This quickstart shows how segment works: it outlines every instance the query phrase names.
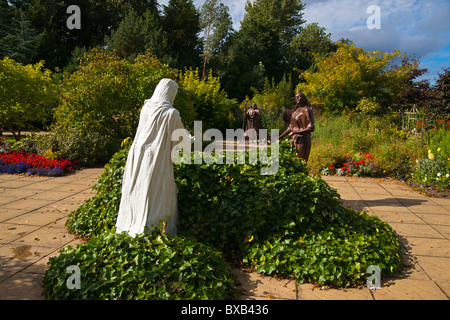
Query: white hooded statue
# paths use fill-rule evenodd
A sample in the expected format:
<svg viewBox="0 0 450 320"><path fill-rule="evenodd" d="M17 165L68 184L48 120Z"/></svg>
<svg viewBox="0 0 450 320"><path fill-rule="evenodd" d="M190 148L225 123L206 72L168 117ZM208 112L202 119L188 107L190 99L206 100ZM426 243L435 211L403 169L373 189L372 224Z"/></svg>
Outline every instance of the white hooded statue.
<svg viewBox="0 0 450 320"><path fill-rule="evenodd" d="M172 150L178 142L173 142L171 138L173 131L179 129L184 129L179 113L173 106L178 89L178 84L171 79L163 79L157 86L153 95L150 100L146 100L141 112L137 132L129 152L124 172L122 184L122 194L116 226L116 232L120 233L126 230L131 237L144 232L146 227L151 228L158 227L161 222L165 222L165 232L170 235L176 234L177 230L176 226L178 218L177 211L177 188L175 183L172 159Z"/></svg>

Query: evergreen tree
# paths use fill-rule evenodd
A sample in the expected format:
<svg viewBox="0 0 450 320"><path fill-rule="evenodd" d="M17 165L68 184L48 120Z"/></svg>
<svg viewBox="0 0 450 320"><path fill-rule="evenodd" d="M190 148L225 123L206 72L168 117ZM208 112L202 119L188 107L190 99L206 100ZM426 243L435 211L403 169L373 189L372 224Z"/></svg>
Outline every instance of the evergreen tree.
<svg viewBox="0 0 450 320"><path fill-rule="evenodd" d="M12 33L6 36L6 41L9 45L8 51L6 55L12 59L23 64L24 65L33 63L33 59L37 53L36 49L38 45L39 41L39 36L36 31L31 25L30 21L26 20L24 12L18 12L13 22Z"/></svg>
<svg viewBox="0 0 450 320"><path fill-rule="evenodd" d="M253 3L248 0L245 7L246 12L241 25L240 35L249 57L249 62L253 65L263 62L268 78L274 77L279 82L285 72L290 72L291 68L287 63L287 57L290 45L295 36L300 32L304 20L302 19L304 6L300 0L287 0L283 1L275 0L255 0Z"/></svg>
<svg viewBox="0 0 450 320"><path fill-rule="evenodd" d="M426 119L429 126L434 126L443 120L448 123L450 120L450 67L446 67L448 68L443 68L442 73L440 73L435 85L433 86L432 91L432 99L429 105L426 109Z"/></svg>
<svg viewBox="0 0 450 320"><path fill-rule="evenodd" d="M289 55L291 42L300 31L304 21L302 17L304 6L300 0L256 0L252 2L247 1L245 8L246 12L241 23L241 29L233 35L229 42L223 46L220 63L220 69L216 72L222 78L223 86L230 96L242 100L250 92L253 86L258 92L264 90L264 78L272 79L276 82L281 81L283 75L292 73L293 67L290 63Z"/></svg>
<svg viewBox="0 0 450 320"><path fill-rule="evenodd" d="M14 19L14 14L13 7L10 6L6 0L0 0L0 59L8 55L11 49L10 40L10 36L13 32L12 24Z"/></svg>
<svg viewBox="0 0 450 320"><path fill-rule="evenodd" d="M167 6L164 6L163 26L163 30L168 41L167 49L173 59L173 67L180 69L193 67L196 68L200 66L200 56L202 49L202 44L199 38L200 26L200 21L199 14L194 5L192 0L170 0Z"/></svg>
<svg viewBox="0 0 450 320"><path fill-rule="evenodd" d="M305 70L311 67L314 63L315 55L324 56L331 52L336 51L338 46L331 39L331 34L327 34L325 28L319 26L318 23L312 23L303 28L302 28L299 34L295 36L289 47L289 52L288 59L294 69L301 70Z"/></svg>
<svg viewBox="0 0 450 320"><path fill-rule="evenodd" d="M143 53L148 50L162 60L164 59L164 53L166 40L164 39L160 23L160 19L156 12L147 9L141 17L134 9L130 9L128 13L121 22L116 30L113 30L110 37L105 37L105 42L108 50L115 51L120 58L126 58L130 60L134 59L139 53Z"/></svg>

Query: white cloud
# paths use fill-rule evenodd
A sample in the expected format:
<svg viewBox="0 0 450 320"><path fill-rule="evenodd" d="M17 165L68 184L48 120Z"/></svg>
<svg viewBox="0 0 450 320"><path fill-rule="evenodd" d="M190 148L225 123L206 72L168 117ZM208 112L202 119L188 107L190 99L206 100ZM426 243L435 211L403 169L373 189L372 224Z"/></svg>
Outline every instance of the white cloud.
<svg viewBox="0 0 450 320"><path fill-rule="evenodd" d="M346 0L305 0L306 5L305 16L307 23L316 22L325 27L335 41L342 37L351 39L356 45L368 50L378 50L391 52L397 49L404 53L417 56L422 59L426 59L426 66L430 68L430 76L434 77L438 70L445 65L450 66L450 61L440 52L450 44L450 1L432 0L366 0L362 1ZM367 19L370 15L366 11L369 5L378 5L381 10L381 30L369 30L366 25Z"/></svg>
<svg viewBox="0 0 450 320"><path fill-rule="evenodd" d="M434 0L310 0L303 0L306 5L304 16L307 23L318 22L320 26L325 27L335 41L343 37L351 39L356 45L368 50L378 50L391 52L397 49L404 53L414 55L426 60L433 76L444 65L450 66L450 61L444 59L449 55L441 53L447 45L447 54L450 41L450 1ZM237 31L240 27L240 22L244 16L246 0L221 0L224 4L228 6L233 20L233 26ZM370 5L378 5L381 10L381 29L368 30L367 25L367 20L371 14L366 11ZM194 4L198 9L202 6L205 0L194 0ZM159 4L167 4L169 0L159 0ZM439 58L439 63L435 63L433 57Z"/></svg>

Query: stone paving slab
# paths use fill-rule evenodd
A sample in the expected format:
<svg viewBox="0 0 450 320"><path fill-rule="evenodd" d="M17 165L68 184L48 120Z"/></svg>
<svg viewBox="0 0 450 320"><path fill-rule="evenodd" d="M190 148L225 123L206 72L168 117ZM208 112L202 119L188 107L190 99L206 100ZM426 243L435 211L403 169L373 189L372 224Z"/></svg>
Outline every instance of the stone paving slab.
<svg viewBox="0 0 450 320"><path fill-rule="evenodd" d="M69 213L92 196L92 187L98 180L103 171L103 168L81 170L63 177L33 177L22 175L12 175L0 174L0 190L3 199L0 203L0 299L34 299L43 299L42 283L49 258L58 254L59 250L67 245L75 246L82 241L68 233L64 224ZM9 199L4 201L3 195Z"/></svg>
<svg viewBox="0 0 450 320"><path fill-rule="evenodd" d="M398 234L403 250L404 271L384 280L381 290L371 291L366 287L343 289L331 289L327 287L317 287L310 284L297 284L295 281L260 275L237 268L231 270L241 294L240 300L394 300L398 299L415 300L449 300L450 293L450 199L440 199L430 198L413 191L409 188L394 181L383 179L353 178L327 176L323 178L333 187L337 189L344 205L348 205L357 210L364 210L390 224ZM92 188L103 171L102 168L81 170L65 177L32 177L0 174L0 191L2 195L0 202L0 299L43 299L42 282L47 266L48 259L58 253L60 248L70 245L75 246L81 241L68 233L64 225L68 214L93 195Z"/></svg>

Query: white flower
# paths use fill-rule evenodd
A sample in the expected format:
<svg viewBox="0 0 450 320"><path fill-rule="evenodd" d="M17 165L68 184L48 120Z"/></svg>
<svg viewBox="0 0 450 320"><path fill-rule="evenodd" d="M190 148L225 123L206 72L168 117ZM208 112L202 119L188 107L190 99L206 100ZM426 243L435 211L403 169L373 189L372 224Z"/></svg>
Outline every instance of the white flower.
<svg viewBox="0 0 450 320"><path fill-rule="evenodd" d="M446 177L449 178L450 176L450 174L446 174Z"/></svg>
<svg viewBox="0 0 450 320"><path fill-rule="evenodd" d="M441 173L437 173L437 177L441 177L442 174Z"/></svg>

